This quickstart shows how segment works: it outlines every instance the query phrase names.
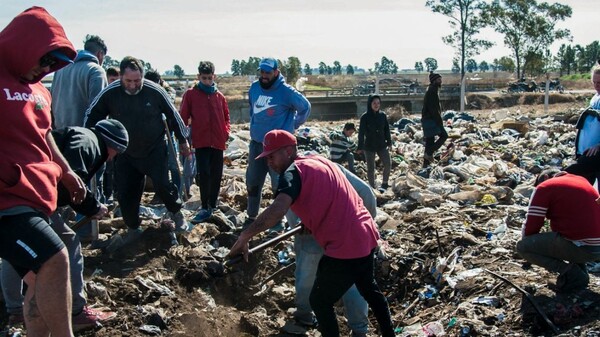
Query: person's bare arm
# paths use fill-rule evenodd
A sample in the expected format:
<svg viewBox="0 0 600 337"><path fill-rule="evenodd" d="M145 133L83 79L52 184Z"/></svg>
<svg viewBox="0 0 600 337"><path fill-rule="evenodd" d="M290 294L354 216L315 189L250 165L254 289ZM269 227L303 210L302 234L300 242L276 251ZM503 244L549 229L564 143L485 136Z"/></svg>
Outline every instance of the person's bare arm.
<svg viewBox="0 0 600 337"><path fill-rule="evenodd" d="M288 195L284 193L279 193L272 204L256 218L256 220L245 230L241 233L238 239L229 252L229 256L235 256L243 253L245 261L248 261L249 249L248 243L253 236L272 227L284 217L292 202L292 198Z"/></svg>

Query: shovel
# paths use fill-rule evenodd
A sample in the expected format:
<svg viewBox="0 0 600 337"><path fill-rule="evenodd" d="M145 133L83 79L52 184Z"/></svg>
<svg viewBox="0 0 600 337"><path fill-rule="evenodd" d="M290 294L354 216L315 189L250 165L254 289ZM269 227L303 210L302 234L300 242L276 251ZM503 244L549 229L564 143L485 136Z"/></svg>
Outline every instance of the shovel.
<svg viewBox="0 0 600 337"><path fill-rule="evenodd" d="M302 231L304 227L301 223L295 227L283 233L278 236L258 245L258 246L249 249L249 254L255 253L265 249L274 245ZM239 255L234 257L233 257L223 263L225 267L226 266L230 266L239 262L243 260L243 255Z"/></svg>

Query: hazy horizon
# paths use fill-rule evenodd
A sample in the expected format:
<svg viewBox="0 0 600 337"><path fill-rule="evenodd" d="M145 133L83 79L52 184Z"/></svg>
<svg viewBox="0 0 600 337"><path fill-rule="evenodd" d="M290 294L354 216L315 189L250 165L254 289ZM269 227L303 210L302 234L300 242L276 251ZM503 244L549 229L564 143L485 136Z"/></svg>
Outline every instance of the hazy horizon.
<svg viewBox="0 0 600 337"><path fill-rule="evenodd" d="M338 60L344 68L349 64L368 70L384 56L394 61L400 69L413 69L415 63L431 56L437 60L439 69L451 69L454 50L442 42L442 37L451 32L447 17L431 12L424 1L405 1L383 0L376 3L354 0L299 1L274 3L266 0L238 0L224 1L210 0L195 2L176 0L165 2L157 0L120 2L109 0L99 2L47 0L34 1L24 0L5 3L0 18L0 27L4 28L17 14L34 5L45 7L63 26L69 38L77 49L81 49L86 34L100 35L108 45L108 55L119 60L128 54L145 60L162 73L179 64L187 74L195 74L199 60L209 60L215 63L217 73L230 72L232 59L246 60L251 56L261 57L270 56L285 60L292 55L298 57L303 66L307 63L314 69L322 61L329 65ZM586 45L598 39L592 27L586 27L586 22L594 22L597 4L594 0L561 1L573 8L573 16L558 26L572 30L573 41L562 40L552 45L551 49L554 54L562 43ZM497 43L491 49L474 58L479 62L511 55L510 50L503 45L501 36L490 29L479 36Z"/></svg>

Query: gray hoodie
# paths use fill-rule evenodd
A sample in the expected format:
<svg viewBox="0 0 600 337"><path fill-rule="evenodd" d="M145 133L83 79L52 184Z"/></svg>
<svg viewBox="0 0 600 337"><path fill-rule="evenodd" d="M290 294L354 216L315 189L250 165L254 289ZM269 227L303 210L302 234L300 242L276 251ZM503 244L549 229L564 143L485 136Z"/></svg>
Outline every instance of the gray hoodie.
<svg viewBox="0 0 600 337"><path fill-rule="evenodd" d="M73 64L66 67L55 73L51 86L52 101L53 129L59 129L72 126L83 126L85 113L87 109L93 100L102 89L107 86L107 80L105 70L100 66L97 57L86 50L78 51L77 56Z"/></svg>

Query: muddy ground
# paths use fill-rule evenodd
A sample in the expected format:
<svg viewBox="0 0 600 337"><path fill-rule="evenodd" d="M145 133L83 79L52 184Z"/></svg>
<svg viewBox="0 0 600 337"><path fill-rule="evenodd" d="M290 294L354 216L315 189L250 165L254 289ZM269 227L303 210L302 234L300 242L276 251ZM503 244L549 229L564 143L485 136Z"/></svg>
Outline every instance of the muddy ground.
<svg viewBox="0 0 600 337"><path fill-rule="evenodd" d="M396 136L391 190L378 194L378 220L388 259L377 259L376 278L388 299L399 336L422 336L417 330L431 322L439 322L448 336L600 336L600 278L592 272L589 289L573 294L558 294L551 290L556 276L537 267L526 266L513 251L525 216L528 198L522 190L531 190L532 177L539 168L553 163L555 157L566 158L558 163L563 166L573 153L560 150L556 155L556 141L537 146L496 144L492 141L463 142L460 134L454 136L455 145L468 156L480 155L498 161L522 178L507 182L495 173L472 175L443 169L464 163L460 160L440 161L434 166L443 173L436 180L419 177L421 148L414 135L399 131ZM84 243L85 274L90 305L118 312L117 318L79 336L139 336L146 335L181 336L294 336L282 333L281 328L290 317L294 306L293 267L279 264L277 252L291 248L292 241L288 240L254 255L249 262L223 268L224 256L239 232L234 227L244 221L245 198L244 175L246 156L229 160L225 172L221 202L222 213L179 237L180 246L171 247L166 228L156 219L145 219L143 225L146 229L141 242L111 255ZM550 137L571 149L574 136L573 125L553 121L572 120L574 104L553 106L546 123L533 122L535 117L545 116L540 105L517 113L530 119L529 133L544 129ZM115 217L101 222L102 238L107 238L123 229L122 219ZM476 125L464 128L488 128L493 111L478 111ZM438 182L452 184L453 191L425 193L427 186ZM189 219L198 205L198 191L193 187L192 198L185 204ZM144 205L160 208L162 204L149 192L144 195ZM309 123L312 129L327 130L344 123ZM431 269L440 266L440 258L447 258L447 267L441 279ZM343 335L349 335L340 306L338 316ZM247 125L236 125L232 134L243 136L247 131ZM370 336L377 336L377 324L371 314ZM271 196L270 188L265 188L263 206L268 206ZM365 179L365 162L358 162L358 171ZM530 297L551 323L547 323L531 302ZM516 138L525 143L534 141L523 134ZM320 336L316 330L309 330L308 336ZM5 326L8 318L2 313L0 320ZM518 108L507 108L516 116ZM524 157L536 159L533 164Z"/></svg>

